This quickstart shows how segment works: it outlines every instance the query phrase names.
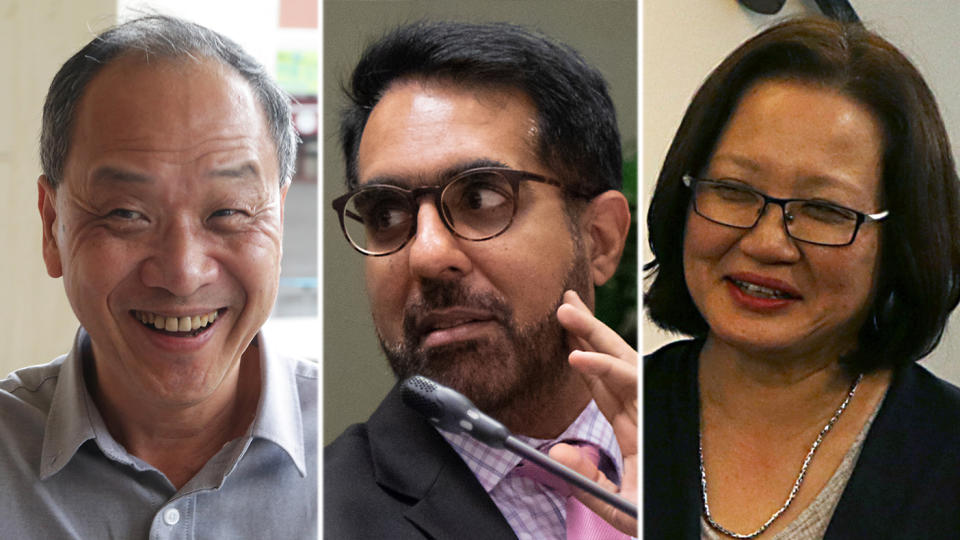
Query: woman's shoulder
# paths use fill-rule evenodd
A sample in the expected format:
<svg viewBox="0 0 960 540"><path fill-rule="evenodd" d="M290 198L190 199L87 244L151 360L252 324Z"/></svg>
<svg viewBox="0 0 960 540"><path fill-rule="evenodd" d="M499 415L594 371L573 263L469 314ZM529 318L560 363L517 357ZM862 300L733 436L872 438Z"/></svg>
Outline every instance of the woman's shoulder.
<svg viewBox="0 0 960 540"><path fill-rule="evenodd" d="M886 400L905 419L924 419L923 424L944 434L948 434L960 440L960 387L938 377L922 366L915 363L904 367L895 372Z"/></svg>
<svg viewBox="0 0 960 540"><path fill-rule="evenodd" d="M703 340L697 339L683 339L666 344L655 351L644 356L644 377L656 376L664 374L686 366L690 363L695 361L699 352L703 345Z"/></svg>
<svg viewBox="0 0 960 540"><path fill-rule="evenodd" d="M900 538L903 531L913 531L911 538L955 538L960 526L960 432L960 388L937 377L920 365L912 364L897 369L880 409L871 427L854 470L831 522L826 538Z"/></svg>
<svg viewBox="0 0 960 540"><path fill-rule="evenodd" d="M656 351L644 357L643 385L645 402L650 404L657 403L661 404L671 403L685 407L696 402L697 388L696 384L699 353L703 345L703 340L695 339L686 339L665 345Z"/></svg>
<svg viewBox="0 0 960 540"><path fill-rule="evenodd" d="M861 460L868 456L884 461L891 467L895 462L900 469L908 469L911 463L920 470L932 468L952 477L955 488L960 488L960 388L936 376L920 365L912 364L897 369L867 439Z"/></svg>

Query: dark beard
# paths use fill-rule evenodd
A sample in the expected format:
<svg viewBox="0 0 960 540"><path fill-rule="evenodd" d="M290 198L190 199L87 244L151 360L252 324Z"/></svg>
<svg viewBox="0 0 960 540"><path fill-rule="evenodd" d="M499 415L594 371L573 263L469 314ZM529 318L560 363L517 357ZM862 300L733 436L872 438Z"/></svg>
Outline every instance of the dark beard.
<svg viewBox="0 0 960 540"><path fill-rule="evenodd" d="M585 299L589 281L589 267L578 241L575 259L557 299L537 321L523 325L517 324L511 307L493 294L476 294L465 289L459 281L421 280L422 300L406 308L403 321L404 337L402 344L388 344L380 337L381 346L395 375L401 380L416 374L423 375L463 393L480 409L509 424L511 418L531 417L558 392L572 371L567 360L569 350L566 333L556 318L556 310L562 302L562 292L572 288ZM429 311L457 306L480 308L492 314L500 332L496 337L458 342L425 350L419 346L421 337L417 331L417 320Z"/></svg>

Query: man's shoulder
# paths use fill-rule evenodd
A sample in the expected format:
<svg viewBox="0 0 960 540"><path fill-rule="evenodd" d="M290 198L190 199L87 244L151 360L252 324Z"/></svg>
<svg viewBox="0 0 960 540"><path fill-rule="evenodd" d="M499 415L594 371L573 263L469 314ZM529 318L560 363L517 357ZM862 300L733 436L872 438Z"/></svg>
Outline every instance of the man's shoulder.
<svg viewBox="0 0 960 540"><path fill-rule="evenodd" d="M376 459L377 447L383 452L393 453L398 431L404 431L407 423L404 418L393 393L387 395L366 422L353 424L348 427L333 441L325 446L323 459L325 487L332 487L331 484L338 484L337 489L357 489L361 490L375 482Z"/></svg>
<svg viewBox="0 0 960 540"><path fill-rule="evenodd" d="M278 381L290 380L289 384L295 385L298 393L301 407L310 407L315 409L318 401L319 367L315 360L281 349L274 349L276 338L270 338L265 334L261 332L262 345L266 344L266 369L268 373L283 374L273 378Z"/></svg>
<svg viewBox="0 0 960 540"><path fill-rule="evenodd" d="M323 488L324 524L324 537L362 538L389 537L384 535L394 534L409 527L402 516L412 502L383 489L377 482L377 470L370 443L370 434L367 424L353 424L324 449L323 463L324 469Z"/></svg>
<svg viewBox="0 0 960 540"><path fill-rule="evenodd" d="M318 383L319 379L319 368L317 363L312 360L297 356L282 355L276 355L279 360L285 363L286 367L293 374L299 385L311 385L315 387Z"/></svg>
<svg viewBox="0 0 960 540"><path fill-rule="evenodd" d="M29 491L40 476L42 454L46 430L61 370L62 357L49 363L27 367L16 370L0 381L0 464L0 485L12 490L20 490L22 496L26 496L24 490ZM0 522L9 517L9 507L15 502L8 500L0 504ZM10 530L16 530L16 524L23 521L19 518L4 521Z"/></svg>
<svg viewBox="0 0 960 540"><path fill-rule="evenodd" d="M272 362L280 364L297 379L298 384L316 385L319 380L319 369L317 360L313 358L308 358L300 354L296 354L277 345L280 341L275 332L270 332L265 328L261 328L259 336L261 347L265 347L267 351L267 358Z"/></svg>
<svg viewBox="0 0 960 540"><path fill-rule="evenodd" d="M0 381L0 408L6 409L18 405L48 410L57 383L65 356L62 356L48 363L21 368L11 373Z"/></svg>
<svg viewBox="0 0 960 540"><path fill-rule="evenodd" d="M350 426L324 450L324 538L389 538L393 539L454 538L512 538L509 527L488 495L456 453L429 423L398 409L391 394L368 422Z"/></svg>
<svg viewBox="0 0 960 540"><path fill-rule="evenodd" d="M323 462L325 471L325 483L346 476L347 478L361 476L363 472L369 471L373 469L369 438L369 434L365 423L350 425L342 434L324 448Z"/></svg>

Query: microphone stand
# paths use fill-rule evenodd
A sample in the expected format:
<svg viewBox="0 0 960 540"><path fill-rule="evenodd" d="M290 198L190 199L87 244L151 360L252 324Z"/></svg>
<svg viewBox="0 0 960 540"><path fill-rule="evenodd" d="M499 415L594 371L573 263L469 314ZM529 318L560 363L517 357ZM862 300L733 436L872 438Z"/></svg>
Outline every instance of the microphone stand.
<svg viewBox="0 0 960 540"><path fill-rule="evenodd" d="M482 443L495 448L504 448L535 463L548 472L604 501L630 516L636 519L638 515L637 505L618 495L606 490L586 477L533 448L514 436L504 425L481 411L465 396L424 376L416 375L405 380L401 385L401 397L403 402L441 428L453 432L463 432Z"/></svg>

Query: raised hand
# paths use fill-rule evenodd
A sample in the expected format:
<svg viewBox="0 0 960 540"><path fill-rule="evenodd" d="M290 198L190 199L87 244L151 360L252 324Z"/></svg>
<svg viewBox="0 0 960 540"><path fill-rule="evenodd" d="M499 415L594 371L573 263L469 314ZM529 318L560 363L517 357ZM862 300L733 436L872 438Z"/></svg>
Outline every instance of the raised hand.
<svg viewBox="0 0 960 540"><path fill-rule="evenodd" d="M574 291L564 293L564 303L557 309L558 320L570 335L572 351L569 356L570 365L582 375L601 411L613 427L624 461L623 477L619 488L612 482L575 448L565 444L557 444L549 451L552 457L608 489L634 502L638 501L638 467L637 444L638 418L638 354L615 332L597 319ZM637 520L584 492L577 492L576 497L598 515L626 534L637 535Z"/></svg>

